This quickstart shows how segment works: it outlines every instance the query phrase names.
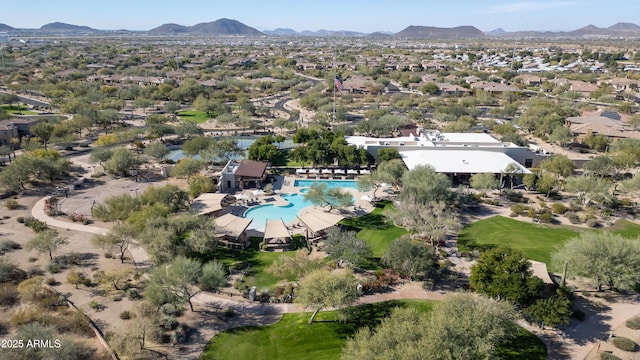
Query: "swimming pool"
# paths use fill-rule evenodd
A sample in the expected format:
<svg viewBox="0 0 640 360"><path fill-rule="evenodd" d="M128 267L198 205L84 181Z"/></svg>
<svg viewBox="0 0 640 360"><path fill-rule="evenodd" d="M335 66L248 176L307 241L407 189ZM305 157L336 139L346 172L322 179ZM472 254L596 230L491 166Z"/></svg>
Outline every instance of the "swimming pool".
<svg viewBox="0 0 640 360"><path fill-rule="evenodd" d="M309 187L315 183L322 183L326 184L328 189L337 188L345 188L358 189L357 181L353 180L318 180L310 179L308 180L298 179L294 181L294 187Z"/></svg>
<svg viewBox="0 0 640 360"><path fill-rule="evenodd" d="M266 204L255 207L248 210L244 213L243 217L248 218L253 218L253 220L248 229L254 229L260 231L264 231L267 220L282 219L286 224L296 220L296 217L300 210L313 204L304 200L304 197L300 194L284 194L280 196L289 202L289 204L285 206L277 206L273 204Z"/></svg>

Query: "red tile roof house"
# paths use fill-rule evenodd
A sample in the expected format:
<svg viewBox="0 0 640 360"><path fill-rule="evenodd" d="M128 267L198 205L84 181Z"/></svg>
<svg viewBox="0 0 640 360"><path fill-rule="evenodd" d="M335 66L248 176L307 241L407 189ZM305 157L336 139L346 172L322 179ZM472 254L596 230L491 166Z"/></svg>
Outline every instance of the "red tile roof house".
<svg viewBox="0 0 640 360"><path fill-rule="evenodd" d="M219 185L220 192L232 192L249 188L260 188L265 180L268 163L264 162L249 160L244 160L240 161L230 160L223 169L221 175Z"/></svg>

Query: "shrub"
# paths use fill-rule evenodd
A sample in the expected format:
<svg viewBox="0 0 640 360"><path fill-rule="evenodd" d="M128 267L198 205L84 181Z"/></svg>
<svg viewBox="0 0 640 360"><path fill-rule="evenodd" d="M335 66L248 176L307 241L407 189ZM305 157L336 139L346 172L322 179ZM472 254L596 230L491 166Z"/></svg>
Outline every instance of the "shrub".
<svg viewBox="0 0 640 360"><path fill-rule="evenodd" d="M20 205L17 200L13 199L7 199L6 201L5 199L4 206L9 210L15 210L19 208L20 206Z"/></svg>
<svg viewBox="0 0 640 360"><path fill-rule="evenodd" d="M5 257L1 257L0 260L0 282L7 282L24 278L26 274L22 270L18 269L16 264L15 264Z"/></svg>
<svg viewBox="0 0 640 360"><path fill-rule="evenodd" d="M128 320L132 318L132 313L130 311L126 310L124 311L122 311L119 315L120 319L124 320Z"/></svg>
<svg viewBox="0 0 640 360"><path fill-rule="evenodd" d="M624 337L614 337L612 341L615 347L617 347L617 348L625 351L632 352L636 351L637 345L634 341L628 338Z"/></svg>
<svg viewBox="0 0 640 360"><path fill-rule="evenodd" d="M541 214L540 214L539 218L541 223L551 223L551 222L553 218L552 214L548 213L549 212L545 212Z"/></svg>
<svg viewBox="0 0 640 360"><path fill-rule="evenodd" d="M553 203L551 207L553 213L558 214L564 214L570 209L564 205L565 204L557 203Z"/></svg>
<svg viewBox="0 0 640 360"><path fill-rule="evenodd" d="M520 214L524 212L526 209L526 207L524 205L520 204L515 204L510 208L512 212L516 214Z"/></svg>
<svg viewBox="0 0 640 360"><path fill-rule="evenodd" d="M54 277L50 277L45 280L45 282L46 284L52 286L56 284L57 284L57 282L55 278Z"/></svg>
<svg viewBox="0 0 640 360"><path fill-rule="evenodd" d="M175 330L178 326L179 324L175 317L176 316L170 316L164 315L166 316L162 316L160 323L161 328L166 331Z"/></svg>
<svg viewBox="0 0 640 360"><path fill-rule="evenodd" d="M29 258L28 256L28 261L30 262L34 262L38 260L38 258L36 257L30 256Z"/></svg>
<svg viewBox="0 0 640 360"><path fill-rule="evenodd" d="M98 301L92 300L88 305L90 308L95 310L96 309L100 306L99 305L97 302Z"/></svg>
<svg viewBox="0 0 640 360"><path fill-rule="evenodd" d="M105 252L104 255L105 258L109 259L113 258L113 254L112 254L109 252Z"/></svg>
<svg viewBox="0 0 640 360"><path fill-rule="evenodd" d="M180 313L180 309L178 308L173 304L168 303L163 305L160 308L160 313L166 316L178 316Z"/></svg>
<svg viewBox="0 0 640 360"><path fill-rule="evenodd" d="M24 224L25 220L25 218L21 216L20 216L16 218L16 221L19 223Z"/></svg>
<svg viewBox="0 0 640 360"><path fill-rule="evenodd" d="M127 290L126 290L125 294L127 298L127 299L132 300L140 299L141 297L141 296L137 288L131 288Z"/></svg>
<svg viewBox="0 0 640 360"><path fill-rule="evenodd" d="M582 223L582 221L579 215L574 212L567 212L563 215L568 218L569 221L573 224L578 224Z"/></svg>
<svg viewBox="0 0 640 360"><path fill-rule="evenodd" d="M631 329L636 330L640 330L640 316L629 319L625 322L625 326Z"/></svg>
<svg viewBox="0 0 640 360"><path fill-rule="evenodd" d="M18 291L15 285L7 283L3 283L5 284L0 284L0 305L5 306L11 306L17 303L18 299Z"/></svg>
<svg viewBox="0 0 640 360"><path fill-rule="evenodd" d="M586 221L586 225L591 228L595 228L600 226L600 223L596 220L598 219L589 219Z"/></svg>
<svg viewBox="0 0 640 360"><path fill-rule="evenodd" d="M48 229L48 228L47 224L43 222L32 217L27 217L26 219L25 217L23 224L31 229L35 232L38 233Z"/></svg>
<svg viewBox="0 0 640 360"><path fill-rule="evenodd" d="M529 208L527 212L527 216L531 218L535 218L536 217L536 213L535 209L531 208Z"/></svg>
<svg viewBox="0 0 640 360"><path fill-rule="evenodd" d="M10 240L4 240L0 241L0 251L7 251L19 249L21 248L21 245L18 243L14 241Z"/></svg>
<svg viewBox="0 0 640 360"><path fill-rule="evenodd" d="M82 284L87 287L88 287L92 286L92 282L91 279L87 278L85 278L82 280Z"/></svg>

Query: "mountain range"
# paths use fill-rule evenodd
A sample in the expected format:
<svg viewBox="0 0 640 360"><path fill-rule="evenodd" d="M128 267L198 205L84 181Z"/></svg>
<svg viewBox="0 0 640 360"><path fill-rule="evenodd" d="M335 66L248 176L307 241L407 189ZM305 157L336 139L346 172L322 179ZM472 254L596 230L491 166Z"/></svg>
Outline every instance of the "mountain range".
<svg viewBox="0 0 640 360"><path fill-rule="evenodd" d="M473 26L460 26L450 28L412 25L396 33L385 32L365 33L343 30L338 31L334 30L301 31L285 28L261 31L235 20L223 18L215 21L188 26L170 23L145 31L128 31L136 34L183 36L299 36L324 37L330 36L347 37L358 37L420 39L470 39L493 38L576 38L609 37L640 38L640 26L632 23L618 23L605 28L590 25L571 31L526 31L508 32L500 28L485 33ZM38 29L19 29L0 23L0 31L8 33L33 34L56 34L97 35L114 32L107 30L100 30L89 27L55 22L44 25ZM118 30L118 32L129 32L126 30Z"/></svg>

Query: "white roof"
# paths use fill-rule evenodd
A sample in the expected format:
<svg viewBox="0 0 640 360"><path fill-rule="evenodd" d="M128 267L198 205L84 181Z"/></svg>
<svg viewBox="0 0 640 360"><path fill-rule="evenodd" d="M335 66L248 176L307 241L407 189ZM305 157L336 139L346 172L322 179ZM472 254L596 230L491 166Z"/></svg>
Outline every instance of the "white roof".
<svg viewBox="0 0 640 360"><path fill-rule="evenodd" d="M501 142L490 135L485 133L444 133L440 134L448 141L453 142L470 143L468 144L479 143L499 143Z"/></svg>
<svg viewBox="0 0 640 360"><path fill-rule="evenodd" d="M438 173L469 173L473 174L478 173L501 173L508 165L513 163L518 166L523 174L527 174L531 172L504 153L488 151L440 150L419 150L415 151L405 151L399 152L409 171L419 165L431 165Z"/></svg>
<svg viewBox="0 0 640 360"><path fill-rule="evenodd" d="M264 234L264 239L283 238L290 238L291 234L284 223L282 219L277 219L273 220L268 220L265 227Z"/></svg>
<svg viewBox="0 0 640 360"><path fill-rule="evenodd" d="M223 209L221 204L223 200L227 195L222 193L203 193L193 201L190 207L191 210L196 212L197 215L203 215Z"/></svg>
<svg viewBox="0 0 640 360"><path fill-rule="evenodd" d="M317 207L306 207L308 208L303 208L297 216L298 219L310 230L315 233L316 233L325 229L333 226L339 222L340 220L344 219L344 216L337 214L330 213Z"/></svg>
<svg viewBox="0 0 640 360"><path fill-rule="evenodd" d="M227 235L238 239L247 228L253 219L249 218L245 218L239 217L229 213L226 214L214 219L216 235L220 236Z"/></svg>

